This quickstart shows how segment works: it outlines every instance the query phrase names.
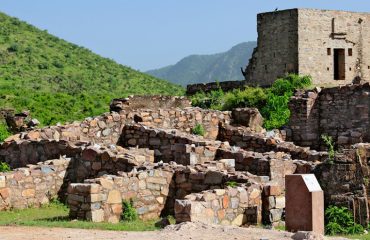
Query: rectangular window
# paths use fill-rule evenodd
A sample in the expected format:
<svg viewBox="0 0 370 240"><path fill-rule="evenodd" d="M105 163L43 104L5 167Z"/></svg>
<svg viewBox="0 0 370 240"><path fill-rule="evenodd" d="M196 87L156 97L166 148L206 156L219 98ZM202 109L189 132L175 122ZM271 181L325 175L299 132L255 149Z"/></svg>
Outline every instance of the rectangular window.
<svg viewBox="0 0 370 240"><path fill-rule="evenodd" d="M331 55L331 48L327 48L327 55Z"/></svg>
<svg viewBox="0 0 370 240"><path fill-rule="evenodd" d="M349 48L348 51L348 56L352 56L352 48Z"/></svg>

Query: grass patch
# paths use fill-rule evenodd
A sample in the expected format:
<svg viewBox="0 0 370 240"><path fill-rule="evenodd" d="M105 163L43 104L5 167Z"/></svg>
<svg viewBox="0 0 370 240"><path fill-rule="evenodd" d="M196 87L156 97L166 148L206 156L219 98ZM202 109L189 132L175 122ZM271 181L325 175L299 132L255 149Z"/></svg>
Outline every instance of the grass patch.
<svg viewBox="0 0 370 240"><path fill-rule="evenodd" d="M87 221L77 221L75 220L71 221L68 217L69 210L65 205L52 203L52 204L38 208L31 208L19 210L4 211L0 212L0 225L6 226L13 225L26 226L49 227L74 228L89 229L114 230L117 231L151 231L159 229L155 225L158 219L147 221L136 220L134 221L123 221L117 224L105 223L95 223Z"/></svg>

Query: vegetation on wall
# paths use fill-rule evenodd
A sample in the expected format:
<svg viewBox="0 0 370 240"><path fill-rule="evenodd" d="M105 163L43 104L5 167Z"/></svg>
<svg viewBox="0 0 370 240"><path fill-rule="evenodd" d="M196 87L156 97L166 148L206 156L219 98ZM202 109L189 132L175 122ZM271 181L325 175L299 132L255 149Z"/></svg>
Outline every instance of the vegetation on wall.
<svg viewBox="0 0 370 240"><path fill-rule="evenodd" d="M341 234L356 234L363 233L364 229L362 225L354 223L354 219L353 215L349 210L349 209L345 207L329 206L325 211L326 224L325 228L326 234L332 235Z"/></svg>
<svg viewBox="0 0 370 240"><path fill-rule="evenodd" d="M321 138L326 146L327 146L328 156L328 161L329 163L333 163L335 155L334 144L333 138L330 136L324 134L320 136L322 137Z"/></svg>
<svg viewBox="0 0 370 240"><path fill-rule="evenodd" d="M87 49L65 41L49 34L15 18L0 13L0 104L1 108L7 107L14 108L18 111L25 109L30 110L33 117L38 119L43 125L56 124L54 123L81 119L88 116L98 115L108 110L111 98L124 97L134 94L140 94L151 95L155 94L170 95L181 95L185 91L181 87L139 72L93 53Z"/></svg>
<svg viewBox="0 0 370 240"><path fill-rule="evenodd" d="M203 125L198 123L198 124L195 125L192 129L192 133L195 135L204 136L205 134L205 130L203 126Z"/></svg>
<svg viewBox="0 0 370 240"><path fill-rule="evenodd" d="M207 93L200 92L191 97L193 106L198 106L204 108L209 108L217 110L231 110L238 107L253 107L258 108L265 120L264 123L264 127L268 129L279 128L283 126L288 122L290 115L288 104L296 89L301 89L309 87L311 85L312 81L310 76L301 76L294 74L290 74L283 78L277 79L271 87L264 89L257 87L248 87L243 90L235 90L230 92L224 93L221 89Z"/></svg>

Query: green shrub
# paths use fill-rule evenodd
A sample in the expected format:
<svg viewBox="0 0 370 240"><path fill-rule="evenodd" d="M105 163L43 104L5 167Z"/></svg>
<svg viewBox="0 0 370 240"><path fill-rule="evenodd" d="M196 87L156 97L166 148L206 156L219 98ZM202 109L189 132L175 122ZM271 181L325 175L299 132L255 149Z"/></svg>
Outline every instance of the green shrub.
<svg viewBox="0 0 370 240"><path fill-rule="evenodd" d="M0 123L0 142L3 142L6 138L10 136L11 134L8 129L5 123Z"/></svg>
<svg viewBox="0 0 370 240"><path fill-rule="evenodd" d="M203 126L204 125L198 124L196 124L192 129L192 133L195 135L204 136L205 134L205 130Z"/></svg>
<svg viewBox="0 0 370 240"><path fill-rule="evenodd" d="M122 207L123 211L121 216L122 220L127 221L134 221L138 219L138 215L136 210L133 206L132 200L128 201L123 201L122 203Z"/></svg>
<svg viewBox="0 0 370 240"><path fill-rule="evenodd" d="M222 106L223 110L230 110L234 108L243 107L253 107L261 109L266 103L267 97L266 93L263 89L258 87L254 88L250 87L245 88L247 89L241 90L238 89L231 92L226 93L223 108Z"/></svg>
<svg viewBox="0 0 370 240"><path fill-rule="evenodd" d="M361 224L356 224L353 217L352 213L345 207L329 206L325 211L326 224L325 228L326 234L332 235L341 234L356 234L363 233L364 229Z"/></svg>
<svg viewBox="0 0 370 240"><path fill-rule="evenodd" d="M11 171L11 169L9 165L5 162L0 162L0 172L6 172Z"/></svg>
<svg viewBox="0 0 370 240"><path fill-rule="evenodd" d="M328 153L328 159L329 163L333 163L335 154L333 138L330 136L324 134L320 136L322 137L321 138L324 142L327 147Z"/></svg>
<svg viewBox="0 0 370 240"><path fill-rule="evenodd" d="M220 89L209 93L200 92L191 97L193 106L197 106L203 108L210 108L216 110L231 110L240 107L257 107L264 118L264 127L270 129L279 128L288 123L290 112L288 106L289 100L293 95L295 90L309 87L311 84L311 76L301 76L294 74L289 74L288 76L276 80L270 88L264 89L257 87L248 87L243 90L236 90L225 93Z"/></svg>
<svg viewBox="0 0 370 240"><path fill-rule="evenodd" d="M236 187L237 186L237 182L233 181L228 181L224 184L227 186L232 187Z"/></svg>

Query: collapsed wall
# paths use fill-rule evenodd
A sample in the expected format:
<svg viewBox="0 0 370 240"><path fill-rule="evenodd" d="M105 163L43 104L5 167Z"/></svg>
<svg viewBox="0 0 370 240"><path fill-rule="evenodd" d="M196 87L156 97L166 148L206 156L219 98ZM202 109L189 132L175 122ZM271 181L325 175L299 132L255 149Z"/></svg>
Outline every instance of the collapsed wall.
<svg viewBox="0 0 370 240"><path fill-rule="evenodd" d="M369 96L370 92L370 86L368 82L364 84L350 85L338 87L310 90L302 92L297 92L291 99L289 103L289 107L291 114L290 120L287 129L289 134L286 136L300 146L308 146L319 150L323 145L321 138L323 134L333 137L336 145L348 148L353 144L357 143L370 141L370 121L369 112L370 100Z"/></svg>
<svg viewBox="0 0 370 240"><path fill-rule="evenodd" d="M0 174L0 205L2 209L27 207L31 204L36 206L49 202L52 198L67 199L71 217L96 221L118 222L123 211L122 200L131 201L141 219L153 219L174 213L178 222L193 220L225 224L257 224L261 223L277 225L284 221L285 193L285 175L290 174L315 172L325 191L328 204L349 205L356 215L356 221L363 224L368 221L368 212L361 209L367 204L367 187L355 187L359 184L366 186L367 166L363 161L368 158L367 150L358 150L363 162L357 162L355 154L345 155L353 162L343 162L343 158L336 158L332 166L327 163L328 153L319 152L284 141L284 136L276 132L267 132L259 126L263 124L255 109L238 109L232 112L224 112L191 108L173 109L132 109L128 112L124 111L107 113L94 118L88 118L81 122L29 131L12 137L0 147L0 159L9 163L13 168L20 167L9 173ZM191 128L201 121L211 133L214 128L214 133L203 137L190 134ZM64 164L57 164L59 160L45 161L58 158L63 155L69 158Z"/></svg>

